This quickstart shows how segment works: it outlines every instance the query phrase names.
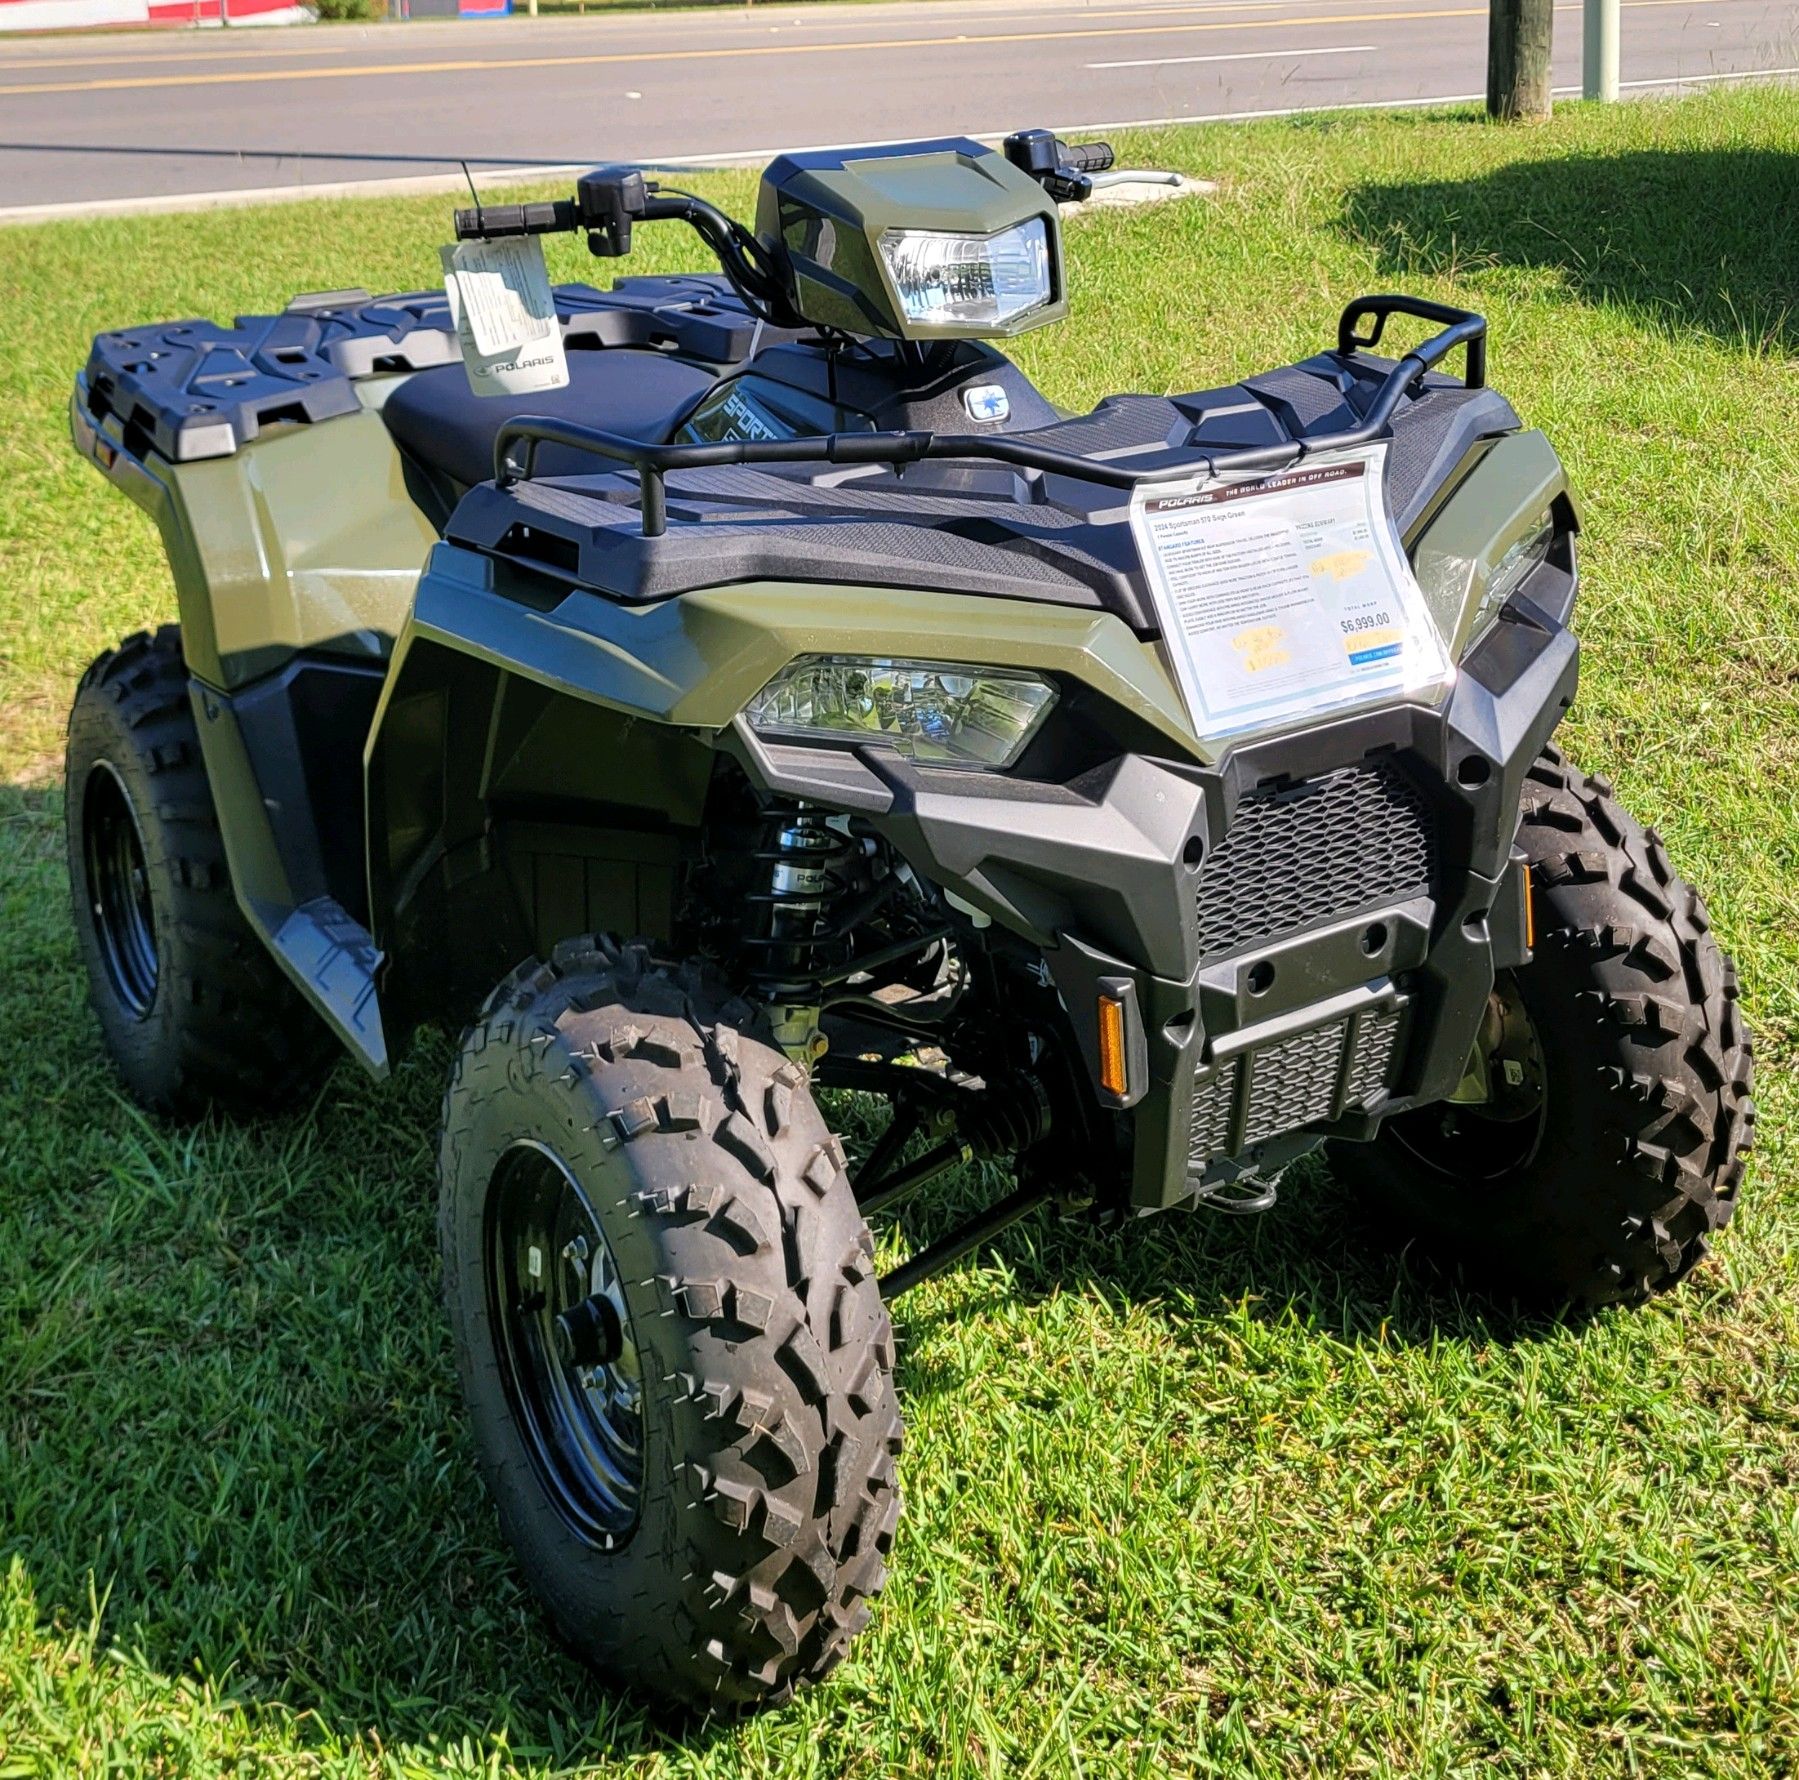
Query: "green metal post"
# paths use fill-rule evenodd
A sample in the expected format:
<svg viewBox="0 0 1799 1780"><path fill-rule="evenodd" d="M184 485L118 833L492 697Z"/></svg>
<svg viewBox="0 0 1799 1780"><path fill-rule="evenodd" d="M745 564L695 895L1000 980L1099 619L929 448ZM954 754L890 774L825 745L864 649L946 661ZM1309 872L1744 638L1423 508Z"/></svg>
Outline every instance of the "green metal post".
<svg viewBox="0 0 1799 1780"><path fill-rule="evenodd" d="M1620 11L1619 0L1585 0L1583 46L1583 98L1616 101L1619 95L1619 57Z"/></svg>

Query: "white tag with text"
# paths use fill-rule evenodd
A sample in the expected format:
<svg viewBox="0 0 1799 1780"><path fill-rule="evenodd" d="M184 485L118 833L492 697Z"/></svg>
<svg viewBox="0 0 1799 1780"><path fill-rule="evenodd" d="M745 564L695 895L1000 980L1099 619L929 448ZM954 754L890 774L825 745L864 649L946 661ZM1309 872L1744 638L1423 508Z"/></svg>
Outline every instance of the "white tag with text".
<svg viewBox="0 0 1799 1780"><path fill-rule="evenodd" d="M1208 739L1278 726L1337 707L1395 698L1430 697L1453 681L1453 669L1384 506L1382 487L1387 448L1385 443L1311 457L1287 471L1181 483L1139 484L1133 494L1131 522L1172 661L1198 734Z"/></svg>
<svg viewBox="0 0 1799 1780"><path fill-rule="evenodd" d="M567 386L569 373L540 240L533 236L515 236L493 241L467 241L441 249L446 291L471 389L481 396L518 395Z"/></svg>

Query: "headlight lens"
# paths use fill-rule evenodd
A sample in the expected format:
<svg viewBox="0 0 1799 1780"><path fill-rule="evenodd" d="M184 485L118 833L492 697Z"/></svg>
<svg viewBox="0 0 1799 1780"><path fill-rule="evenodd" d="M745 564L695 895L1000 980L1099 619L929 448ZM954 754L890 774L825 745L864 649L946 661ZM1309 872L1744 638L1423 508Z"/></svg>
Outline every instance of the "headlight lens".
<svg viewBox="0 0 1799 1780"><path fill-rule="evenodd" d="M1495 622L1505 604L1534 570L1547 559L1556 534L1554 509L1545 509L1535 524L1506 549L1495 564L1477 604L1466 616L1457 653L1464 654Z"/></svg>
<svg viewBox="0 0 1799 1780"><path fill-rule="evenodd" d="M1055 687L1034 675L999 668L888 659L813 656L800 658L781 671L748 705L745 716L758 735L840 740L888 747L919 762L979 768L1002 768L1013 764L1056 702Z"/></svg>
<svg viewBox="0 0 1799 1780"><path fill-rule="evenodd" d="M1001 326L1047 303L1052 295L1048 233L1044 220L1037 216L991 236L919 230L886 230L879 239L880 252L901 304L906 322L923 325Z"/></svg>
<svg viewBox="0 0 1799 1780"><path fill-rule="evenodd" d="M1553 509L1545 510L1534 527L1510 546L1495 564L1489 580L1486 604L1495 610L1511 596L1534 569L1546 560L1555 537L1555 518Z"/></svg>

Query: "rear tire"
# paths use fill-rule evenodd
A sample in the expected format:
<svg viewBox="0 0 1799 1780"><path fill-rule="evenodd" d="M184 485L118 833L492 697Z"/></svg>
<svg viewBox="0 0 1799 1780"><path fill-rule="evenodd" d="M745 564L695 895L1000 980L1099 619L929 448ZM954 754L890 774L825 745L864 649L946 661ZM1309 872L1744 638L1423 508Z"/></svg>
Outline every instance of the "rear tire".
<svg viewBox="0 0 1799 1780"><path fill-rule="evenodd" d="M1414 1240L1519 1297L1590 1307L1643 1300L1686 1277L1733 1211L1753 1128L1751 1043L1740 1009L1735 969L1714 940L1701 898L1673 872L1660 840L1619 808L1604 780L1582 776L1552 747L1529 773L1518 839L1531 862L1536 939L1532 962L1502 976L1501 988L1529 1018L1517 1076L1541 1076L1541 1101L1530 1125L1442 1103L1390 1119L1373 1144L1334 1144L1333 1162L1396 1240Z"/></svg>
<svg viewBox="0 0 1799 1780"><path fill-rule="evenodd" d="M83 675L71 710L66 757L67 852L75 923L89 982L89 996L113 1062L132 1096L151 1110L191 1117L214 1105L239 1115L282 1109L307 1096L328 1071L337 1050L323 1023L288 982L244 918L234 895L190 700L177 626L165 626L153 636L140 632L99 657Z"/></svg>
<svg viewBox="0 0 1799 1780"><path fill-rule="evenodd" d="M440 1169L445 1291L465 1397L485 1479L525 1576L565 1643L599 1671L666 1705L721 1712L776 1703L838 1663L881 1586L900 1508L894 1469L902 1432L892 1383L893 1335L872 1268L873 1247L832 1137L797 1066L744 1030L750 1015L693 967L655 963L644 947L574 940L503 982L464 1041L446 1097ZM582 1354L569 1329L603 1332ZM535 1180L519 1213L521 1168Z"/></svg>

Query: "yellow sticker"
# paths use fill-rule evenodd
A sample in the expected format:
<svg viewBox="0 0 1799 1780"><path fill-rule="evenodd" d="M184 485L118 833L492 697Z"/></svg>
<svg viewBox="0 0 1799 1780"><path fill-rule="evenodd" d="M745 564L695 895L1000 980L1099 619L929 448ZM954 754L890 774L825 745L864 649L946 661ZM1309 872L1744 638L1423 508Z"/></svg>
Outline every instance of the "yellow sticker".
<svg viewBox="0 0 1799 1780"><path fill-rule="evenodd" d="M1285 631L1279 625L1265 625L1244 630L1232 637L1232 646L1242 655L1242 666L1251 674L1287 664L1291 657L1284 647Z"/></svg>
<svg viewBox="0 0 1799 1780"><path fill-rule="evenodd" d="M1374 558L1374 551L1359 549L1344 549L1336 553L1315 559L1310 566L1310 572L1314 577L1327 575L1335 582L1341 582L1358 576Z"/></svg>

